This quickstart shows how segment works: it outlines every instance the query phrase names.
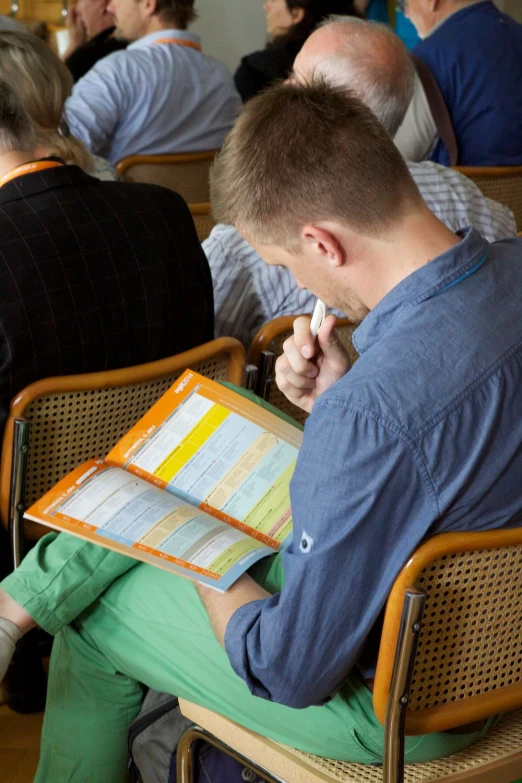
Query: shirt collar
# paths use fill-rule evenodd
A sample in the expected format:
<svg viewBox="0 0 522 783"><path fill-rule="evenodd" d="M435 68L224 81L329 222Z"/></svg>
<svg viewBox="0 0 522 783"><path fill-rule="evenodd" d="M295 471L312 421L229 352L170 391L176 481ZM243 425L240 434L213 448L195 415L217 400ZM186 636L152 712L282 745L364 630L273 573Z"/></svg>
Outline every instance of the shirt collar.
<svg viewBox="0 0 522 783"><path fill-rule="evenodd" d="M491 0L475 0L464 7L458 8L453 11L447 16L436 24L424 37L424 39L429 38L434 32L440 28L456 14L462 11L465 11L472 7L481 3L492 5Z"/></svg>
<svg viewBox="0 0 522 783"><path fill-rule="evenodd" d="M146 35L130 44L126 49L139 48L144 48L153 44L157 40L168 38L173 38L185 40L195 43L200 44L200 37L186 30L168 29L165 29Z"/></svg>
<svg viewBox="0 0 522 783"><path fill-rule="evenodd" d="M363 353L388 332L395 321L407 308L415 306L432 297L472 268L486 255L490 244L472 227L456 232L463 239L460 243L429 262L404 279L387 294L365 318L353 334L353 342L358 353Z"/></svg>

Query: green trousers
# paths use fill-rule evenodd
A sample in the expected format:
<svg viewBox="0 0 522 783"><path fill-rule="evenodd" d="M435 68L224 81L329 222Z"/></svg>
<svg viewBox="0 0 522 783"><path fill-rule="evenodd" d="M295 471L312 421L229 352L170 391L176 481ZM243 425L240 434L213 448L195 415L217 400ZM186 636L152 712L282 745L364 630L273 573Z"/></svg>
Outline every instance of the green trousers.
<svg viewBox="0 0 522 783"><path fill-rule="evenodd" d="M127 728L140 709L145 686L182 697L220 713L269 738L312 753L338 759L367 763L382 762L383 731L374 714L371 693L358 675L352 672L334 699L325 706L296 710L252 696L243 680L232 670L225 651L217 642L204 607L192 582L65 534L52 534L42 539L13 574L7 577L1 585L44 629L55 636L51 659L47 704L36 783L124 783L127 779ZM406 760L421 761L441 757L464 748L485 732L463 735L438 734L407 738ZM281 555L275 555L257 563L250 573L268 592L279 592L284 580Z"/></svg>

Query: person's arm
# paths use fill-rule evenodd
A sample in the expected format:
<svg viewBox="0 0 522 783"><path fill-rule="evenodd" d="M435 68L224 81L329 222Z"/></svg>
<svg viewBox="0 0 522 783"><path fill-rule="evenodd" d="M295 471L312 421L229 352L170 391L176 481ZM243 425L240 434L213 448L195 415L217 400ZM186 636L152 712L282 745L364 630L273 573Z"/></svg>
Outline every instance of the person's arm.
<svg viewBox="0 0 522 783"><path fill-rule="evenodd" d="M121 118L126 116L128 100L128 85L132 83L133 76L128 70L124 52L117 52L101 60L74 86L72 94L67 100L65 106L65 113L72 135L81 140L93 154L99 154L107 147Z"/></svg>
<svg viewBox="0 0 522 783"><path fill-rule="evenodd" d="M66 19L67 29L69 33L69 46L61 58L67 63L67 61L79 47L85 43L87 37L85 28L78 13L77 5L73 5L68 11Z"/></svg>
<svg viewBox="0 0 522 783"><path fill-rule="evenodd" d="M294 540L282 557L286 579L281 593L263 598L252 585L239 585L235 597L212 595L209 610L219 638L223 637L231 665L254 695L295 708L326 703L338 689L357 660L368 635L379 615L394 579L435 518L437 510L421 458L391 423L388 427L367 412L353 408L332 396L318 401L306 425L306 433L291 486Z"/></svg>
<svg viewBox="0 0 522 783"><path fill-rule="evenodd" d="M394 138L394 142L404 159L408 161L419 162L426 159L433 147L437 137L437 127L429 106L426 94L418 76L416 74L414 93L403 122Z"/></svg>
<svg viewBox="0 0 522 783"><path fill-rule="evenodd" d="M224 647L224 639L227 626L233 614L241 607L252 602L266 598L270 595L253 580L248 574L244 574L226 593L221 594L196 582L196 587L206 609L215 634L220 644Z"/></svg>

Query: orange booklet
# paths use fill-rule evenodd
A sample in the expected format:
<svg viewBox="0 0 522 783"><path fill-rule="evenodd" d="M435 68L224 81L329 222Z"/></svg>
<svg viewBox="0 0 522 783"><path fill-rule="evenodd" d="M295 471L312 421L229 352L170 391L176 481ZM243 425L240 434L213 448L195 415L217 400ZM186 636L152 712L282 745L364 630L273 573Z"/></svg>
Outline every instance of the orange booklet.
<svg viewBox="0 0 522 783"><path fill-rule="evenodd" d="M289 493L289 485L302 439L302 431L237 393L188 369L104 459L91 460L74 470L26 512L27 518L59 530L65 531L148 563L194 579L222 591L226 590L256 561L288 545L292 535L292 518Z"/></svg>

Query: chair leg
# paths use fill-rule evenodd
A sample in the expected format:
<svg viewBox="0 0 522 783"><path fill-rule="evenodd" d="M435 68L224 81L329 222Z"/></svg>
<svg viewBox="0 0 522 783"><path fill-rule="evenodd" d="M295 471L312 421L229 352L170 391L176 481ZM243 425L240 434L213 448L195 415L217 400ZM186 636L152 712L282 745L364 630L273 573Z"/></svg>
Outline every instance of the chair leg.
<svg viewBox="0 0 522 783"><path fill-rule="evenodd" d="M192 726L185 731L179 742L177 750L177 783L197 783L194 779L194 752L197 741L202 740L230 756L251 770L268 783L286 783L282 779L272 773L236 751L232 748L204 729L198 726Z"/></svg>
<svg viewBox="0 0 522 783"><path fill-rule="evenodd" d="M405 595L398 641L387 704L385 722L385 739L383 773L383 783L404 783L404 751L406 715L413 668L426 597L421 591L414 589L408 589Z"/></svg>

